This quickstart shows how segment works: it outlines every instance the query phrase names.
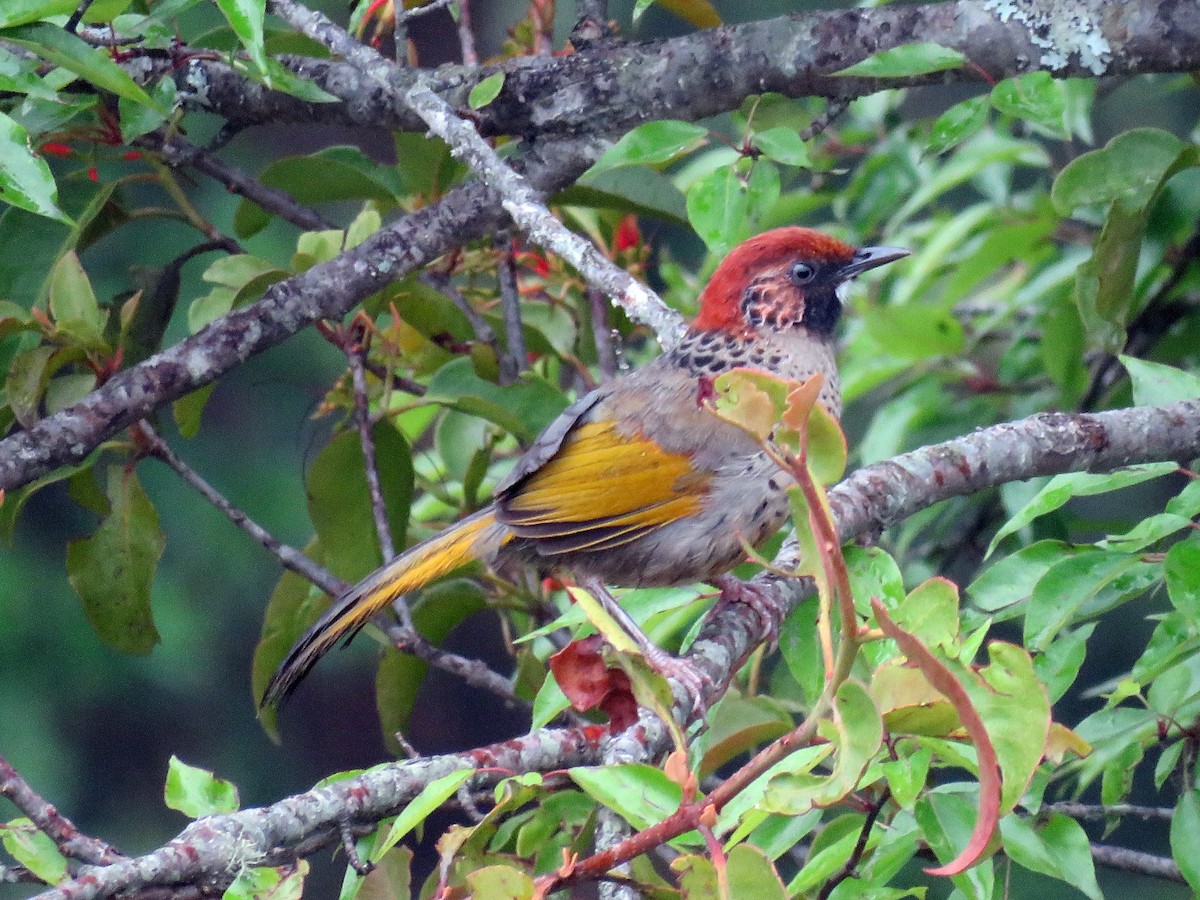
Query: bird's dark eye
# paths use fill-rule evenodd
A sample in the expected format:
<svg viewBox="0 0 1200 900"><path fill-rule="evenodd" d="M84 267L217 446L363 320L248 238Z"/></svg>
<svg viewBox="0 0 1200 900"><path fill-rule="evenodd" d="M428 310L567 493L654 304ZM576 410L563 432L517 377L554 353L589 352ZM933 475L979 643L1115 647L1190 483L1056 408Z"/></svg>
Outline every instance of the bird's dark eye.
<svg viewBox="0 0 1200 900"><path fill-rule="evenodd" d="M815 275L815 270L813 266L807 263L799 262L793 265L790 272L790 277L793 282L797 284L805 284L811 281Z"/></svg>

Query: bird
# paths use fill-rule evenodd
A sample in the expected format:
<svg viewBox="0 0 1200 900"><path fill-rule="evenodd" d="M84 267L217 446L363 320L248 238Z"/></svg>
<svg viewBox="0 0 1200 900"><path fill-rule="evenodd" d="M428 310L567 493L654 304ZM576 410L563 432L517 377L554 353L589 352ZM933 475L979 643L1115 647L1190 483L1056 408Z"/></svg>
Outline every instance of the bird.
<svg viewBox="0 0 1200 900"><path fill-rule="evenodd" d="M329 648L351 637L392 602L476 560L495 568L516 562L568 573L619 614L607 586L648 587L706 582L720 587L734 581L725 575L746 556L745 544L758 546L780 528L788 515L787 489L792 482L751 434L715 416L704 401L717 375L742 366L797 381L824 375L818 402L835 417L841 416L841 398L834 352L835 334L850 281L860 273L910 255L906 249L882 246L855 247L819 231L796 225L765 231L736 246L723 258L699 297L698 313L679 342L648 364L602 384L568 406L527 449L495 487L492 503L410 548L337 597L292 647L267 685L262 706L278 706ZM653 664L670 655L644 644Z"/></svg>

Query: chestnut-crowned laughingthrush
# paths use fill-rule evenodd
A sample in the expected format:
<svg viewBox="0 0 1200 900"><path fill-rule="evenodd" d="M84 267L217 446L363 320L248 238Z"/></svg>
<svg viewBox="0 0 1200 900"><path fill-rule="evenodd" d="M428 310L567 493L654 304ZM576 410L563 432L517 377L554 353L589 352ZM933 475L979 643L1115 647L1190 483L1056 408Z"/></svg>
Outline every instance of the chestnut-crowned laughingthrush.
<svg viewBox="0 0 1200 900"><path fill-rule="evenodd" d="M905 256L909 251L887 247L855 248L825 234L798 226L761 233L738 246L721 262L699 299L699 313L681 341L655 361L602 385L573 403L546 429L496 487L493 503L396 557L335 600L290 651L267 688L264 704L281 701L322 654L396 599L474 560L493 565L515 558L545 568L564 568L585 585L603 593L603 585L662 586L717 580L745 557L745 543L757 546L779 529L786 517L788 477L748 432L715 416L702 401L713 377L733 368L750 367L800 382L819 372L825 376L819 402L836 417L841 411L841 399L834 355L834 335L848 282L859 273Z"/></svg>

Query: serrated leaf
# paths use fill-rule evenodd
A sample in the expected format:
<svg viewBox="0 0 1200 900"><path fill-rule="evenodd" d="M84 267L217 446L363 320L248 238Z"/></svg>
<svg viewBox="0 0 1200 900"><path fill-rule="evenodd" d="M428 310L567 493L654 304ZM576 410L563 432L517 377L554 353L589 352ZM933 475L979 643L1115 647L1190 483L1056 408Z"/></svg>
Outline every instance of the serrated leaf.
<svg viewBox="0 0 1200 900"><path fill-rule="evenodd" d="M67 572L70 583L83 603L84 611L98 636L109 645L123 652L141 655L148 654L159 639L151 609L151 588L157 564L165 547L165 537L159 527L157 512L132 471L126 472L118 465L109 469L107 493L113 510L92 536L71 541L67 550Z"/></svg>
<svg viewBox="0 0 1200 900"><path fill-rule="evenodd" d="M964 55L958 51L930 42L903 45L874 54L847 68L831 73L836 76L853 77L903 78L952 69L961 68L966 62Z"/></svg>
<svg viewBox="0 0 1200 900"><path fill-rule="evenodd" d="M657 767L641 764L622 764L602 767L575 767L567 770L567 775L594 800L619 813L638 830L642 830L660 821L678 810L682 797L682 789Z"/></svg>
<svg viewBox="0 0 1200 900"><path fill-rule="evenodd" d="M767 810L787 815L799 815L814 807L826 807L838 802L858 787L858 783L881 744L883 737L883 723L878 710L866 689L856 681L848 680L838 688L833 705L833 722L836 732L828 736L837 747L834 768L827 778L814 778L808 775L778 775L768 782L764 803Z"/></svg>
<svg viewBox="0 0 1200 900"><path fill-rule="evenodd" d="M193 819L209 815L236 812L240 805L237 788L230 782L216 777L211 771L191 766L171 755L164 791L164 799L167 806L183 813Z"/></svg>
<svg viewBox="0 0 1200 900"><path fill-rule="evenodd" d="M505 74L502 70L484 78L472 87L468 95L468 104L471 109L480 109L486 106L496 99L503 87L505 80Z"/></svg>

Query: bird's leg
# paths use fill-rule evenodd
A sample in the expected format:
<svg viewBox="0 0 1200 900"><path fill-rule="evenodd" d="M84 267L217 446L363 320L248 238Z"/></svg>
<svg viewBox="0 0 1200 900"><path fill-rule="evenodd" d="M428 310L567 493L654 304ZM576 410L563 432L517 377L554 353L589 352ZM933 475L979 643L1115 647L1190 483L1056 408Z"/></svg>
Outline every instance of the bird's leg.
<svg viewBox="0 0 1200 900"><path fill-rule="evenodd" d="M620 605L603 582L596 578L584 577L578 579L581 586L591 593L621 628L634 642L650 667L666 678L675 680L686 692L691 701L692 715L701 714L708 709L712 692L715 686L711 678L699 668L665 651L648 638L639 626Z"/></svg>
<svg viewBox="0 0 1200 900"><path fill-rule="evenodd" d="M707 580L721 592L718 604L738 603L748 607L758 616L760 625L759 640L770 648L777 646L779 634L778 629L779 603L764 590L727 573Z"/></svg>

